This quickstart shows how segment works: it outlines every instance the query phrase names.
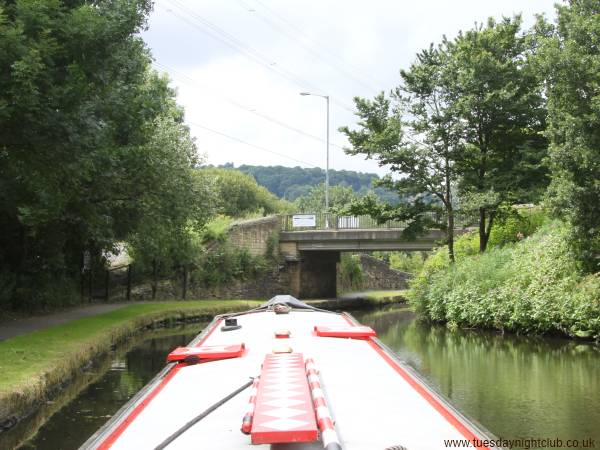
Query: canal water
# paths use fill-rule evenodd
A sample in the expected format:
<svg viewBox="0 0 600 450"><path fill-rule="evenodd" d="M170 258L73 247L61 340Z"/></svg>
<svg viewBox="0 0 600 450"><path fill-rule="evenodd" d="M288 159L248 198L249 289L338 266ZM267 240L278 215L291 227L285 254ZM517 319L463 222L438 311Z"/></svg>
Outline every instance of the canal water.
<svg viewBox="0 0 600 450"><path fill-rule="evenodd" d="M408 309L395 307L373 311L352 312L359 321L376 329L381 340L395 351L462 411L499 437L506 439L531 439L516 448L548 448L534 444L535 439L562 440L565 449L567 440L579 442L573 448L600 448L600 349L597 345L552 338L530 338L469 330L449 331L444 327L421 324ZM153 333L110 356L86 373L87 379L73 385L62 397L46 407L40 416L10 432L0 436L0 448L6 448L17 432L23 435L30 433L31 437L21 449L76 449L164 366L165 355L174 347L187 344L206 324L189 326ZM45 421L44 425L34 434L38 424ZM592 439L595 447L586 446Z"/></svg>

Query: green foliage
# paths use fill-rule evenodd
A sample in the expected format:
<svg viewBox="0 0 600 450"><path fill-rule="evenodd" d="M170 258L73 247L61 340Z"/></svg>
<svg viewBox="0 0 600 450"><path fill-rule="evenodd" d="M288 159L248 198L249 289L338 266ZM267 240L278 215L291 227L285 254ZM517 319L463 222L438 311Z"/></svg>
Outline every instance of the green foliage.
<svg viewBox="0 0 600 450"><path fill-rule="evenodd" d="M348 211L355 214L368 214L382 222L391 219L408 221L407 238L433 226L446 230L450 258L453 259L453 245L454 211L459 207L464 211L476 211L479 216L480 251L485 250L499 205L537 200L547 183L544 159L547 144L541 133L546 123L541 81L531 61L535 52L535 40L527 33L521 32L521 21L519 17L498 22L489 19L487 25L477 27L418 53L416 62L407 70L401 71L402 83L388 99L382 92L372 100L355 98L358 119L358 129L341 128L348 138L352 147L346 152L374 158L400 176L383 178L378 184L393 190L407 201L393 207L368 197L352 204ZM445 220L432 220L431 212L445 212ZM458 191L460 198L455 198L454 191Z"/></svg>
<svg viewBox="0 0 600 450"><path fill-rule="evenodd" d="M531 235L546 222L549 220L547 214L541 207L523 208L516 209L513 206L500 211L499 217L494 228L493 228L490 236L488 245L491 247L496 247L511 243L517 242Z"/></svg>
<svg viewBox="0 0 600 450"><path fill-rule="evenodd" d="M294 203L294 211L299 212L314 213L325 212L325 186L323 183L316 186L312 187L308 193L296 199ZM336 211L340 210L348 205L352 202L358 199L358 196L351 187L344 185L329 186L329 203L330 211Z"/></svg>
<svg viewBox="0 0 600 450"><path fill-rule="evenodd" d="M535 62L535 42L529 32L521 32L521 17L510 18L505 18L499 22L489 19L487 24L460 34L454 41L444 41L443 48L448 57L445 67L445 83L449 97L456 99L450 102L448 113L457 121L461 142L456 169L460 175L458 186L461 199L461 208L475 210L480 214L480 250L485 250L500 205L538 201L547 184L546 169L544 162L547 145L542 133L545 127L546 114L541 82Z"/></svg>
<svg viewBox="0 0 600 450"><path fill-rule="evenodd" d="M362 269L360 265L360 259L359 255L355 255L348 253L341 253L340 269L340 279L342 285L348 287L353 290L361 289L362 285L363 277Z"/></svg>
<svg viewBox="0 0 600 450"><path fill-rule="evenodd" d="M274 232L269 235L267 239L266 246L265 257L272 262L278 262L279 250L279 237L280 237L278 232Z"/></svg>
<svg viewBox="0 0 600 450"><path fill-rule="evenodd" d="M213 241L221 243L225 242L227 238L227 233L233 221L230 217L219 215L206 224L203 233L203 241L206 242Z"/></svg>
<svg viewBox="0 0 600 450"><path fill-rule="evenodd" d="M557 8L558 16L555 30L542 22L538 26L542 44L541 58L548 88L548 126L547 135L551 141L550 158L552 173L552 183L549 191L550 203L557 215L569 221L572 225L571 244L589 272L600 272L600 92L598 88L600 84L600 13L598 1L593 0L575 0Z"/></svg>
<svg viewBox="0 0 600 450"><path fill-rule="evenodd" d="M389 256L389 264L391 268L414 274L420 271L423 266L425 259L422 253L418 252L392 252Z"/></svg>
<svg viewBox="0 0 600 450"><path fill-rule="evenodd" d="M212 179L216 186L216 192L217 196L216 200L218 212L231 217L242 217L253 214L266 215L281 212L287 212L290 208L289 203L279 199L262 186L258 185L255 179L251 176L238 171L219 168L204 168L198 170L196 176L199 177Z"/></svg>
<svg viewBox="0 0 600 450"><path fill-rule="evenodd" d="M89 251L97 266L102 264L102 251L112 249L118 242L130 240L135 243L137 254L166 252L177 258L188 255L200 218L190 219L188 211L200 212L190 191L192 167L197 164L195 147L183 122L183 113L176 105L168 81L151 71L151 59L140 36L152 3L146 0L107 2L64 2L53 0L34 1L0 2L0 270L11 282L11 290L1 292L0 305L16 307L45 304L52 300L51 285L74 286L81 271L83 251Z"/></svg>
<svg viewBox="0 0 600 450"><path fill-rule="evenodd" d="M403 120L403 108L408 108L411 114L416 114L421 102L418 93L414 91L413 96L417 104L413 105L398 92L394 97L395 103L381 94L371 100L355 98L358 119L358 129L352 130L347 127L340 128L353 147L346 152L350 154L360 154L377 159L380 165L390 167L391 172L403 175L392 179L391 175L379 181L377 185L384 186L397 192L400 198L410 198L411 202L402 202L396 205L382 203L375 195L368 195L354 202L346 209L347 213L359 215L368 214L381 223L390 220L406 221L408 225L404 232L405 236L412 236L432 225L442 227L443 225L431 222L425 212L441 210L440 203L446 200L444 186L449 185L443 169L429 170L431 161L435 161L434 165L443 160L448 145L439 150L436 144L422 146L415 143L409 135L417 125L412 125ZM429 122L430 114L426 111L419 117L423 123ZM407 86L402 88L403 93L410 93L413 87ZM431 202L431 196L436 196L437 202Z"/></svg>
<svg viewBox="0 0 600 450"><path fill-rule="evenodd" d="M252 279L263 275L270 269L266 256L253 256L245 249L238 249L233 247L224 241L207 253L202 254L199 260L197 268L192 273L192 280L206 286L222 285L234 279L239 280Z"/></svg>
<svg viewBox="0 0 600 450"><path fill-rule="evenodd" d="M254 177L258 184L265 187L271 192L277 196L292 202L296 201L299 197L307 195L312 188L324 183L325 177L325 170L318 168L310 168L274 166L261 166L241 165L236 169ZM342 170L329 170L330 186L344 185L349 186L359 195L363 195L372 189L373 183L379 178L376 174ZM398 203L398 196L390 191L382 188L376 188L375 193L383 200L392 203ZM222 168L234 169L233 164L225 164Z"/></svg>
<svg viewBox="0 0 600 450"><path fill-rule="evenodd" d="M391 268L410 273L418 273L422 268L427 255L425 252L412 252L390 251L374 251L372 256L385 261Z"/></svg>
<svg viewBox="0 0 600 450"><path fill-rule="evenodd" d="M126 237L128 244L128 251L138 266L149 266L154 259L164 266L172 266L176 264L192 264L201 249L202 239L200 234L204 224L214 213L215 208L212 204L213 191L208 183L200 183L193 177L194 173L190 163L195 160L195 147L189 136L187 128L172 120L159 119L150 141L142 150L152 163L152 167L148 167L148 172L138 161L138 171L129 175L133 185L148 187L147 195L140 195L137 205L139 209L140 220Z"/></svg>
<svg viewBox="0 0 600 450"><path fill-rule="evenodd" d="M583 336L600 338L600 279L596 276L583 276L567 244L568 227L556 222L544 226L530 237L519 242L494 248L484 254L475 254L459 259L456 264L450 266L446 253L438 251L427 260L421 273L412 280L408 297L419 313L434 321L446 322L460 326L473 326L528 333L559 333L571 336ZM467 243L473 238L468 236L460 239ZM470 252L468 244L462 251Z"/></svg>

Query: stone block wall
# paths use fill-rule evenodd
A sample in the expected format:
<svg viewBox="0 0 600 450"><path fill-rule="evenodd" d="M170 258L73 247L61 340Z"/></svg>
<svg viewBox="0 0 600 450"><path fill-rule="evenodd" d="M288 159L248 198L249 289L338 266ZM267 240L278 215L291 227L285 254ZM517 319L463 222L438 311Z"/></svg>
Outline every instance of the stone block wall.
<svg viewBox="0 0 600 450"><path fill-rule="evenodd" d="M275 295L290 293L291 270L286 264L279 264L277 260L273 260L273 264L269 271L255 279L234 279L222 285L206 286L195 281L193 271L190 272L186 293L187 299L268 299ZM280 228L280 216L270 216L262 218L247 220L233 223L228 233L228 245L238 249L246 249L253 256L265 256L269 248L269 241L271 240L274 252L273 256L278 257L278 245L277 238ZM156 299L181 299L183 292L183 276L175 276L170 279L160 281L157 286ZM133 287L131 295L133 300L148 300L152 298L151 284L148 280L141 284Z"/></svg>
<svg viewBox="0 0 600 450"><path fill-rule="evenodd" d="M207 286L195 282L191 272L186 294L186 299L256 299L267 300L276 295L289 293L289 272L285 270L275 270L256 279L232 280L223 285ZM176 299L181 299L183 292L183 278L179 277L158 282L156 298L161 300ZM132 300L152 300L152 285L148 282L132 288L131 296Z"/></svg>
<svg viewBox="0 0 600 450"><path fill-rule="evenodd" d="M346 292L357 289L362 290L402 290L408 288L408 281L412 276L412 274L391 268L386 262L367 254L359 254L359 263L361 267L363 276L360 287L344 285L338 272L338 292Z"/></svg>
<svg viewBox="0 0 600 450"><path fill-rule="evenodd" d="M280 229L280 216L270 216L261 218L237 222L233 223L228 233L228 242L233 246L237 248L244 248L248 250L251 255L256 256L263 255L267 252L269 239L278 234ZM275 249L277 252L277 245Z"/></svg>

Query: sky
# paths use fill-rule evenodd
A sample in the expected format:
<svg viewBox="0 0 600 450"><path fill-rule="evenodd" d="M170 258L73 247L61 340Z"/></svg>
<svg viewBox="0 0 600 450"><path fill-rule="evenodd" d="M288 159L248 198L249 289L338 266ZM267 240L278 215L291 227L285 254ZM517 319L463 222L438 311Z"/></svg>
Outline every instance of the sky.
<svg viewBox="0 0 600 450"><path fill-rule="evenodd" d="M534 23L536 14L543 14L551 20L555 17L553 0L324 0L156 0L146 31L142 35L152 53L156 70L168 74L199 150L206 163L217 165L231 162L235 164L326 167L327 100L319 95L330 97L330 168L384 174L387 169L361 156L344 155L343 147L349 144L338 128L343 126L356 127L356 118L353 113L354 97L372 98L381 91L388 92L400 83L399 72L414 62L416 53L434 43L439 43L444 35L450 38L491 18L521 14L526 28ZM318 95L301 96L300 91Z"/></svg>

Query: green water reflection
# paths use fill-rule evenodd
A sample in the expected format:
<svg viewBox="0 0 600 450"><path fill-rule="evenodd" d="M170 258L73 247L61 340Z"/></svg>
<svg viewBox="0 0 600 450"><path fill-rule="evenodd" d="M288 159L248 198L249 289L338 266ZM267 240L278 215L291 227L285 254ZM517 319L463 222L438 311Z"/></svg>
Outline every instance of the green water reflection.
<svg viewBox="0 0 600 450"><path fill-rule="evenodd" d="M600 348L595 345L559 339L528 338L475 331L449 331L443 327L418 323L411 312L402 307L368 312L358 310L352 314L362 322L375 328L380 338L412 366L424 375L431 384L447 397L462 411L501 438L525 438L596 439L596 448L600 448ZM73 382L73 388L42 411L26 432L30 435L45 421L35 436L22 449L76 449L163 367L165 355L174 347L187 344L202 328L194 325L175 330L168 330L145 336L146 340L132 343L109 357L95 369L91 380L82 380L80 388ZM0 448L6 448L11 436L0 436Z"/></svg>
<svg viewBox="0 0 600 450"><path fill-rule="evenodd" d="M413 313L404 308L373 312L357 312L353 315L362 322L375 328L381 340L395 351L462 411L483 425L500 438L544 438L577 439L581 442L587 438L595 439L595 448L600 448L600 347L596 345L552 338L533 338L465 330L450 331L444 327L427 325L416 321Z"/></svg>
<svg viewBox="0 0 600 450"><path fill-rule="evenodd" d="M59 411L55 413L21 449L26 450L32 449L65 450L76 449L92 435L125 403L157 374L165 366L165 357L174 347L186 345L202 328L195 324L178 329L164 330L144 336L145 340L134 343L110 356L104 364L100 364L95 370L99 372L97 380L83 389L72 399L59 398L54 401L65 403ZM0 448L4 448L0 438Z"/></svg>

